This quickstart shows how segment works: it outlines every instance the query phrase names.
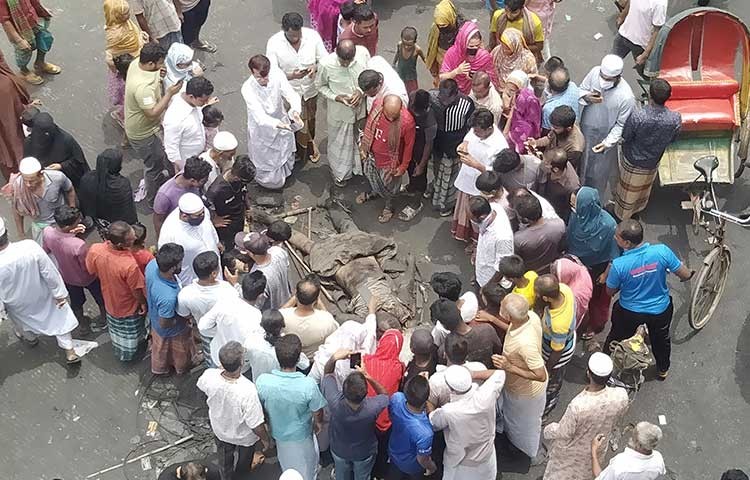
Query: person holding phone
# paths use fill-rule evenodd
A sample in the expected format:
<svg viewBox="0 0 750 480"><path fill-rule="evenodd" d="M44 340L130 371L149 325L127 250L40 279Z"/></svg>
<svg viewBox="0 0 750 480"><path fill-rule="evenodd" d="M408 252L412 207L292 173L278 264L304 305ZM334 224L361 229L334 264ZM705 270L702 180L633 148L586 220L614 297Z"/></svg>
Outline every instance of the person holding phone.
<svg viewBox="0 0 750 480"><path fill-rule="evenodd" d="M580 125L586 144L580 168L581 179L586 186L590 186L599 190L603 204L610 200L612 177L617 172L618 154L617 144L621 141L624 126L635 106L635 97L627 82L622 80L624 62L619 56L610 54L604 57L600 65L592 68L580 84L580 101L583 106L581 114Z"/></svg>
<svg viewBox="0 0 750 480"><path fill-rule="evenodd" d="M375 432L375 420L388 405L389 398L387 390L361 367L361 353L342 349L335 352L325 365L324 374L321 384L321 390L328 403L331 418L330 422L331 452L335 463L336 480L369 480L376 458L378 441ZM340 387L335 374L336 361L350 358L350 363L353 370ZM374 396L367 397L368 386L376 392Z"/></svg>

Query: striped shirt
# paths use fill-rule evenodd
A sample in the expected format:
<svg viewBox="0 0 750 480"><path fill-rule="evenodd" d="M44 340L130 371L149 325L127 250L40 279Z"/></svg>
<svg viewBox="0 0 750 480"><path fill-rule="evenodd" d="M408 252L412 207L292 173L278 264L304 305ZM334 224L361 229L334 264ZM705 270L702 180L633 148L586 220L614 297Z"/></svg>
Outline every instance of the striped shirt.
<svg viewBox="0 0 750 480"><path fill-rule="evenodd" d="M470 129L469 119L470 119L475 110L474 102L468 97L462 94L458 94L456 99L451 105L445 106L441 104L437 98L437 91L432 90L433 100L432 107L435 114L438 125L438 130L435 141L435 149L449 157L457 157L456 149Z"/></svg>
<svg viewBox="0 0 750 480"><path fill-rule="evenodd" d="M546 307L542 319L543 334L542 351L544 360L547 361L552 352L562 352L561 358L553 368L558 368L564 366L572 359L575 348L575 331L576 327L575 312L575 298L572 292L568 286L562 283L559 285L561 294L564 298L563 304L557 308Z"/></svg>

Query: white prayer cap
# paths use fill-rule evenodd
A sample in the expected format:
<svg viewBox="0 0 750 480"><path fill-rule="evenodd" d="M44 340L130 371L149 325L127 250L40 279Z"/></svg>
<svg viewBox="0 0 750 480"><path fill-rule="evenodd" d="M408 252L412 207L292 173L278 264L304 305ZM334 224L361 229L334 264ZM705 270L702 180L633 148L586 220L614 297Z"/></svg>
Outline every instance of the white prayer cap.
<svg viewBox="0 0 750 480"><path fill-rule="evenodd" d="M7 232L4 220L1 216L0 218L0 236L4 235Z"/></svg>
<svg viewBox="0 0 750 480"><path fill-rule="evenodd" d="M179 198L178 205L179 210L183 213L190 215L199 213L204 210L204 205L202 201L199 196L193 193L185 193Z"/></svg>
<svg viewBox="0 0 750 480"><path fill-rule="evenodd" d="M297 471L293 469L286 469L279 478L279 480L304 480L301 474Z"/></svg>
<svg viewBox="0 0 750 480"><path fill-rule="evenodd" d="M29 175L37 173L42 170L42 166L36 158L32 157L26 157L21 160L19 164L19 172L24 175Z"/></svg>
<svg viewBox="0 0 750 480"><path fill-rule="evenodd" d="M465 292L460 298L463 302L460 309L461 316L464 322L467 323L471 322L477 314L479 309L478 300L477 296L472 292Z"/></svg>
<svg viewBox="0 0 750 480"><path fill-rule="evenodd" d="M624 63L622 58L616 55L612 54L607 54L602 60L600 68L600 73L608 77L613 77L621 75L624 67Z"/></svg>
<svg viewBox="0 0 750 480"><path fill-rule="evenodd" d="M606 377L612 374L613 368L613 362L609 356L601 352L595 352L590 356L588 363L588 368L591 373L599 377Z"/></svg>
<svg viewBox="0 0 750 480"><path fill-rule="evenodd" d="M455 392L460 394L468 392L471 388L472 382L471 374L466 367L458 365L450 365L444 372L445 383Z"/></svg>
<svg viewBox="0 0 750 480"><path fill-rule="evenodd" d="M213 143L213 148L218 151L230 151L236 149L238 145L238 142L236 138L232 133L225 131L220 131L215 135Z"/></svg>

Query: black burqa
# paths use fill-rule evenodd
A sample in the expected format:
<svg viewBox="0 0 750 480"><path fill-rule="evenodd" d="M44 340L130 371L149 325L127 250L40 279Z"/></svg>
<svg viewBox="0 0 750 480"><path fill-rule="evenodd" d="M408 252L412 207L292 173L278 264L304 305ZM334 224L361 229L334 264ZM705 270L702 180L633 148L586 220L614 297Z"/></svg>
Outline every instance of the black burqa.
<svg viewBox="0 0 750 480"><path fill-rule="evenodd" d="M132 225L138 221L132 187L129 180L120 174L123 158L121 150L108 149L98 155L95 170L87 172L81 179L78 193L81 209L84 215L113 222L120 220Z"/></svg>
<svg viewBox="0 0 750 480"><path fill-rule="evenodd" d="M41 112L34 116L31 134L24 140L24 156L37 158L43 167L46 168L53 164L60 164L62 172L70 179L77 191L82 176L90 170L81 147L72 135L56 125L51 115L45 112Z"/></svg>

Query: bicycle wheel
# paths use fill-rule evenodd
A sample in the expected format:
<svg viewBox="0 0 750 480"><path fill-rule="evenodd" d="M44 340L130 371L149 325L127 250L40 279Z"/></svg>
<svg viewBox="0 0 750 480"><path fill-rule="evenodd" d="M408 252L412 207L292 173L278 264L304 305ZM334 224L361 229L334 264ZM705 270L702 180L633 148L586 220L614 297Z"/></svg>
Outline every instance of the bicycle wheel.
<svg viewBox="0 0 750 480"><path fill-rule="evenodd" d="M719 303L725 288L731 263L731 254L725 246L717 246L710 251L703 261L703 264L697 276L692 292L688 315L689 323L693 329L700 330L707 324Z"/></svg>

